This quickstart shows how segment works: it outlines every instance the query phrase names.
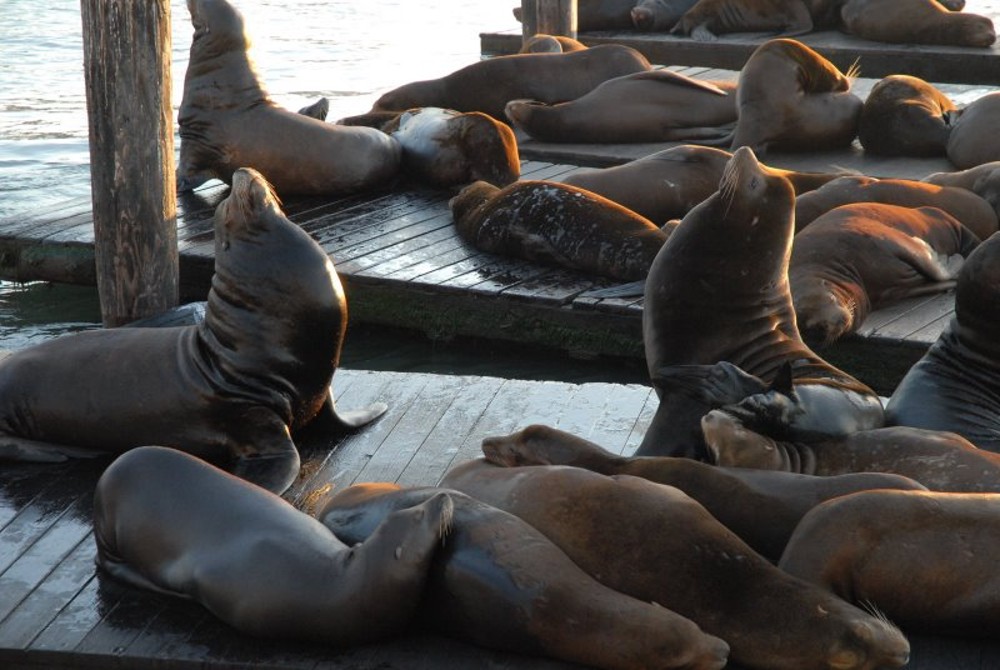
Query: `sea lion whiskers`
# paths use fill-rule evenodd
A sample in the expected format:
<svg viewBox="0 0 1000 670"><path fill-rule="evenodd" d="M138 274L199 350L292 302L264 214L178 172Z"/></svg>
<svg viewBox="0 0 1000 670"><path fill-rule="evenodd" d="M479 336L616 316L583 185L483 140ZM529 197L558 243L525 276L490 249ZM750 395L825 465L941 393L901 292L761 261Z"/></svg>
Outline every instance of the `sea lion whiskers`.
<svg viewBox="0 0 1000 670"><path fill-rule="evenodd" d="M849 81L851 86L859 76L861 71L860 62L860 55L852 63L844 74L844 75Z"/></svg>
<svg viewBox="0 0 1000 670"><path fill-rule="evenodd" d="M872 601L868 599L864 599L858 603L863 609L887 626L898 631L902 632L900 628Z"/></svg>

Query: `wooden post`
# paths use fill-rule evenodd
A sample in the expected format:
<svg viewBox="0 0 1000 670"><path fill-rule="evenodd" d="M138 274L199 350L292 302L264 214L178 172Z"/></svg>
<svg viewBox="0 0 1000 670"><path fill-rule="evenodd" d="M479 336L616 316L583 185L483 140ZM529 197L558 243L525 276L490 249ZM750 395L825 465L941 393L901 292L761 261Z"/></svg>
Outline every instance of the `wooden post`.
<svg viewBox="0 0 1000 670"><path fill-rule="evenodd" d="M577 0L522 0L522 36L523 41L539 33L571 37L575 39L577 35Z"/></svg>
<svg viewBox="0 0 1000 670"><path fill-rule="evenodd" d="M91 176L98 291L104 325L112 327L171 308L178 304L178 266L176 208L170 66L171 50L170 0L81 0L85 73L90 139Z"/></svg>

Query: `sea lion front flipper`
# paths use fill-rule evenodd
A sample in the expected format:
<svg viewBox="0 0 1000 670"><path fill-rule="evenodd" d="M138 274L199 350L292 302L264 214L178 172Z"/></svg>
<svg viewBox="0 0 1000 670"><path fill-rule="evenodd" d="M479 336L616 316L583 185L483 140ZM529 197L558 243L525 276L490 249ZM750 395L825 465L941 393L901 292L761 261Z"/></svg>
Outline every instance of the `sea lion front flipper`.
<svg viewBox="0 0 1000 670"><path fill-rule="evenodd" d="M240 426L232 429L230 448L233 455L233 463L229 470L234 475L279 495L289 488L297 477L301 466L300 457L287 425L276 415L263 408L257 408L246 413Z"/></svg>
<svg viewBox="0 0 1000 670"><path fill-rule="evenodd" d="M182 592L167 589L151 581L128 564L122 561L99 554L94 558L97 565L115 579L138 588L174 597L190 600L191 596Z"/></svg>
<svg viewBox="0 0 1000 670"><path fill-rule="evenodd" d="M99 450L89 449L26 439L14 436L0 434L0 460L6 460L23 462L50 463L64 462L70 458L94 458L106 454Z"/></svg>
<svg viewBox="0 0 1000 670"><path fill-rule="evenodd" d="M377 402L363 408L349 410L345 411L337 409L331 393L327 398L317 414L304 428L310 432L317 431L332 433L355 430L366 425L378 418L387 411L388 405L382 402Z"/></svg>
<svg viewBox="0 0 1000 670"><path fill-rule="evenodd" d="M322 97L313 104L300 108L297 113L302 115L322 121L325 121L329 111L329 101L326 97Z"/></svg>

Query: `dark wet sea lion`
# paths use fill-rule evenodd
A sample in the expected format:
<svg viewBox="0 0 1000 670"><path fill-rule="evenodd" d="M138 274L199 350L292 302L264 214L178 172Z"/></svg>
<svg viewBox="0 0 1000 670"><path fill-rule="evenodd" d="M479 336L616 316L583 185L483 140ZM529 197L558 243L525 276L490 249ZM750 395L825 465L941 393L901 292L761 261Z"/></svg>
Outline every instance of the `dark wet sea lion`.
<svg viewBox="0 0 1000 670"><path fill-rule="evenodd" d="M856 137L863 101L850 90L854 72L843 73L827 59L806 45L791 39L772 39L757 48L740 71L737 92L738 120L732 139L732 149L748 146L758 153L771 149L794 151L818 151L848 146Z"/></svg>
<svg viewBox="0 0 1000 670"><path fill-rule="evenodd" d="M944 156L952 122L957 108L950 98L931 84L917 77L898 74L888 76L877 82L865 100L860 119L858 131L859 139L865 151L874 154L892 156Z"/></svg>
<svg viewBox="0 0 1000 670"><path fill-rule="evenodd" d="M1000 160L1000 142L997 138L996 128L997 120L1000 116L1000 92L994 92L986 95L968 104L954 123L948 142L946 151L949 159L959 169L967 169L990 162Z"/></svg>
<svg viewBox="0 0 1000 670"><path fill-rule="evenodd" d="M840 11L844 32L870 40L893 43L928 44L973 47L989 47L996 41L996 35L992 21L987 17L960 11L953 11L937 0L847 0Z"/></svg>
<svg viewBox="0 0 1000 670"><path fill-rule="evenodd" d="M501 189L484 182L477 182L465 188L449 202L457 230L461 237L479 250L557 265L627 281L645 277L651 262L668 236L654 224L635 213L605 198L574 187L547 181L523 180Z"/></svg>
<svg viewBox="0 0 1000 670"><path fill-rule="evenodd" d="M869 603L907 630L993 638L1000 636L1000 575L996 572L997 539L1000 535L1000 496L993 494L959 494L893 491L869 491L829 501L811 511L797 529L780 563L783 570L858 603Z"/></svg>
<svg viewBox="0 0 1000 670"><path fill-rule="evenodd" d="M726 360L749 375L771 382L785 363L791 365L796 388L804 407L787 428L800 437L842 434L882 426L884 413L876 392L819 357L803 343L796 324L788 278L794 223L794 192L787 178L759 163L750 148L736 150L715 194L693 209L671 235L652 264L646 282L643 319L643 336L648 369L653 380L675 366L710 365ZM658 387L661 403L637 455L692 455L705 458L702 444L695 453L677 452L663 446L674 441L674 432L697 430L687 409L665 398ZM683 415L683 426L675 420Z"/></svg>
<svg viewBox="0 0 1000 670"><path fill-rule="evenodd" d="M317 518L345 543L365 542L391 515L446 492L454 504L453 524L430 570L428 584L418 618L424 626L487 647L528 654L539 654L600 668L627 670L666 669L689 670L717 670L725 666L729 645L701 631L695 623L659 605L646 603L614 591L593 579L541 533L517 517L456 492L432 488L402 489L392 484L358 484L333 495L318 513Z"/></svg>
<svg viewBox="0 0 1000 670"><path fill-rule="evenodd" d="M790 287L800 333L813 346L827 346L844 336L857 331L872 311L906 298L944 291L954 287L955 279L964 260L981 241L978 237L951 215L935 207L911 208L871 202L842 205L823 214L795 236L789 268Z"/></svg>
<svg viewBox="0 0 1000 670"><path fill-rule="evenodd" d="M671 33L685 35L700 41L714 41L719 34L734 32L775 32L789 36L799 35L812 31L814 26L812 17L805 3L800 0L699 0L678 20Z"/></svg>
<svg viewBox="0 0 1000 670"><path fill-rule="evenodd" d="M728 82L704 82L664 69L626 75L605 81L586 94L573 100L552 105L532 100L513 100L506 105L505 114L514 126L537 140L549 142L616 143L675 141L717 137L727 134L724 126L731 125L736 121L735 84Z"/></svg>
<svg viewBox="0 0 1000 670"><path fill-rule="evenodd" d="M993 161L965 170L932 173L923 179L924 182L942 186L963 188L972 192L982 198L993 207L995 212L1000 216L1000 161Z"/></svg>
<svg viewBox="0 0 1000 670"><path fill-rule="evenodd" d="M233 459L234 473L278 493L286 489L298 475L299 456L290 433L305 427L321 429L361 426L385 411L385 404L345 414L336 413L329 383L338 364L347 323L347 303L338 276L325 252L310 236L284 216L269 185L254 170L240 169L234 174L232 190L215 213L215 271L203 321L197 325L163 328L127 328L88 331L65 336L19 351L0 362L0 456L30 461L56 457L65 446L114 453L149 444L170 446L210 459Z"/></svg>
<svg viewBox="0 0 1000 670"><path fill-rule="evenodd" d="M509 435L485 438L481 446L488 462L506 467L538 465L564 465L582 468L606 475L630 475L679 488L705 507L708 512L760 554L772 562L777 562L794 528L807 511L822 501L852 492L877 488L924 489L920 484L903 476L878 473L861 473L822 477L777 471L718 467L686 458L666 457L626 457L611 453L594 443L556 428L535 424Z"/></svg>
<svg viewBox="0 0 1000 670"><path fill-rule="evenodd" d="M437 494L422 504L390 516L361 544L348 547L317 521L275 495L236 478L186 453L159 447L141 447L119 457L98 480L94 502L94 525L98 565L110 575L136 586L195 600L239 631L250 635L310 640L333 645L350 645L382 639L401 632L410 622L421 598L433 558L450 524L452 504L448 494Z"/></svg>
<svg viewBox="0 0 1000 670"><path fill-rule="evenodd" d="M900 381L886 408L887 423L959 433L979 448L1000 453L1000 234L994 234L980 245L967 259L958 277L955 295L955 314L938 339Z"/></svg>
<svg viewBox="0 0 1000 670"><path fill-rule="evenodd" d="M657 223L681 217L717 190L726 165L732 156L730 152L716 148L689 144L672 147L623 164L606 168L581 169L562 179L563 183L585 189L608 198ZM837 178L839 174L802 172L772 168L786 177L791 183L797 194L805 193Z"/></svg>
<svg viewBox="0 0 1000 670"><path fill-rule="evenodd" d="M408 83L386 93L375 102L372 111L401 111L417 107L442 107L465 112L480 111L498 119L504 118L504 108L509 100L530 99L552 104L579 98L607 79L651 69L648 60L633 48L609 43L570 53L515 54L478 61L440 78Z"/></svg>
<svg viewBox="0 0 1000 670"><path fill-rule="evenodd" d="M797 198L795 206L796 230L800 231L821 215L839 206L852 203L875 202L915 208L926 206L939 208L949 213L981 239L985 239L998 229L997 215L983 199L956 187L942 186L906 179L879 179L865 176L853 175L841 177Z"/></svg>
<svg viewBox="0 0 1000 670"><path fill-rule="evenodd" d="M371 128L350 128L331 124L281 108L271 100L261 84L248 53L249 43L241 14L225 0L187 0L195 29L178 117L180 147L177 177L178 191L190 190L214 177L229 183L236 169L249 166L264 174L280 194L340 194L357 192L389 183L397 174L401 153L398 144L385 134Z"/></svg>
<svg viewBox="0 0 1000 670"><path fill-rule="evenodd" d="M441 483L522 518L547 536L587 572L611 588L644 600L656 602L696 622L704 631L728 641L732 661L746 667L772 670L814 668L865 669L902 667L908 659L909 646L899 631L817 588L782 573L746 545L691 498L676 488L625 475L608 477L578 468L558 466L506 468L475 460L448 471Z"/></svg>

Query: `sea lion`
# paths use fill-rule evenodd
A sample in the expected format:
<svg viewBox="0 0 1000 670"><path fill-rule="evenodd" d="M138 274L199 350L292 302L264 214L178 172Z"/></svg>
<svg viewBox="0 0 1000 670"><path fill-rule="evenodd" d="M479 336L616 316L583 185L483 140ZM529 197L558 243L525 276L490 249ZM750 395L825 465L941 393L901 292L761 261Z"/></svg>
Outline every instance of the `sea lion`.
<svg viewBox="0 0 1000 670"><path fill-rule="evenodd" d="M887 424L956 432L981 449L1000 452L1000 234L993 234L968 257L959 274L955 294L955 314L938 339L902 379L887 404Z"/></svg>
<svg viewBox="0 0 1000 670"><path fill-rule="evenodd" d="M410 622L421 598L433 559L449 527L453 507L449 495L440 492L409 509L392 514L360 544L348 547L317 521L274 494L244 482L191 455L161 447L141 447L120 456L103 473L96 487L93 517L98 566L107 573L134 586L195 600L223 621L248 635L308 640L335 645L361 644L400 633Z"/></svg>
<svg viewBox="0 0 1000 670"><path fill-rule="evenodd" d="M872 311L902 299L951 289L964 260L981 241L978 237L951 215L935 207L910 208L880 203L855 203L837 207L822 215L795 236L788 272L791 292L799 330L806 342L813 346L824 347L859 329Z"/></svg>
<svg viewBox="0 0 1000 670"><path fill-rule="evenodd" d="M989 47L996 41L996 35L992 21L987 17L960 11L953 11L936 0L846 0L840 11L843 32L874 41L893 43L928 44L973 47Z"/></svg>
<svg viewBox="0 0 1000 670"><path fill-rule="evenodd" d="M860 492L824 503L810 512L798 527L781 561L781 568L791 574L821 586L846 599L862 604L869 603L907 630L993 638L1000 634L1000 577L996 570L997 538L1000 534L1000 495L888 491Z"/></svg>
<svg viewBox="0 0 1000 670"><path fill-rule="evenodd" d="M689 36L698 41L715 41L720 33L741 32L777 32L782 35L793 36L811 32L814 27L813 19L805 3L800 0L698 0L676 23L671 33Z"/></svg>
<svg viewBox="0 0 1000 670"><path fill-rule="evenodd" d="M946 152L949 159L959 169L967 169L1000 159L1000 143L995 132L997 120L1000 116L1000 92L987 94L968 104L954 123L947 145Z"/></svg>
<svg viewBox="0 0 1000 670"><path fill-rule="evenodd" d="M581 189L549 181L524 180L500 189L485 182L477 182L465 188L449 202L456 227L461 237L474 247L483 251L533 260L627 281L645 278L651 262L669 235L653 223L616 203Z"/></svg>
<svg viewBox="0 0 1000 670"><path fill-rule="evenodd" d="M666 69L660 69L626 75L605 81L580 98L552 105L532 100L513 100L506 105L505 114L514 126L537 140L548 142L620 143L675 141L718 137L726 134L725 126L736 122L735 84L730 82L707 82L694 79Z"/></svg>
<svg viewBox="0 0 1000 670"><path fill-rule="evenodd" d="M433 187L446 188L465 185L480 179L501 188L515 181L520 177L519 153L515 136L510 127L485 114L478 112L462 112L432 107L409 110L398 115L394 121L381 128L398 141L402 149L402 168L405 173Z"/></svg>
<svg viewBox="0 0 1000 670"><path fill-rule="evenodd" d="M636 50L623 45L607 44L567 53L518 54L495 57L470 64L441 78L407 83L384 94L374 104L372 112L405 110L417 107L442 107L464 112L479 111L498 119L503 119L506 102L517 99L531 99L551 104L579 98L607 79L651 69L649 61Z"/></svg>
<svg viewBox="0 0 1000 670"><path fill-rule="evenodd" d="M1000 216L1000 161L992 161L964 170L932 173L923 179L924 182L941 186L963 188L972 192L979 196L992 206L995 212Z"/></svg>
<svg viewBox="0 0 1000 670"><path fill-rule="evenodd" d="M956 114L957 108L950 98L931 84L917 77L900 74L885 77L875 84L864 102L859 123L858 134L861 144L866 152L879 155L894 156L944 156L953 118Z"/></svg>
<svg viewBox="0 0 1000 670"><path fill-rule="evenodd" d="M579 51L588 48L586 45L575 39L566 36L538 33L524 40L521 48L518 53L564 53L574 51Z"/></svg>
<svg viewBox="0 0 1000 670"><path fill-rule="evenodd" d="M794 528L807 511L822 501L852 492L877 488L924 489L922 485L911 479L898 475L865 472L823 477L778 471L720 467L685 458L667 457L626 457L611 453L593 442L549 426L534 424L507 436L486 437L481 444L487 461L504 467L558 465L578 467L605 475L630 475L679 488L705 507L708 512L755 550L770 561L777 562Z"/></svg>
<svg viewBox="0 0 1000 670"><path fill-rule="evenodd" d="M748 146L758 153L771 149L794 151L817 151L848 146L856 136L863 101L851 91L851 81L856 73L851 69L846 75L820 54L802 43L791 39L774 39L763 44L754 51L740 72L737 91L738 120L732 138L732 149Z"/></svg>
<svg viewBox="0 0 1000 670"><path fill-rule="evenodd" d="M803 343L797 327L788 280L788 265L792 247L794 192L787 178L759 163L749 147L735 151L715 194L691 210L655 257L646 281L643 317L643 337L648 370L653 381L674 366L714 364L726 360L749 376L771 382L784 364L789 364L804 409L786 426L791 434L803 437L842 434L883 425L882 405L875 391L820 358ZM674 433L698 431L687 407L664 396L659 386L660 404L637 455L689 455L705 459L704 444L690 445L688 450L678 452Z"/></svg>
<svg viewBox="0 0 1000 670"><path fill-rule="evenodd" d="M680 19L698 0L640 0L631 11L632 24L637 30L657 32L668 31L672 29Z"/></svg>
<svg viewBox="0 0 1000 670"><path fill-rule="evenodd" d="M527 654L538 654L600 668L627 670L663 669L718 670L726 666L728 644L701 631L695 623L659 605L644 602L609 589L586 573L540 532L517 517L455 491L433 488L402 489L394 484L356 484L330 497L316 517L344 543L365 542L392 515L446 492L455 507L451 527L433 563L418 618L426 627L487 647Z"/></svg>
<svg viewBox="0 0 1000 670"><path fill-rule="evenodd" d="M615 201L656 223L682 217L695 206L716 191L726 165L732 156L730 152L718 148L687 144L669 148L624 164L605 168L581 169L562 179L562 183L585 189ZM771 168L781 173L791 182L797 195L816 188L841 175L833 173L801 172Z"/></svg>
<svg viewBox="0 0 1000 670"><path fill-rule="evenodd" d="M776 399L772 397L752 398L737 405L711 411L702 418L702 425L707 443L715 464L722 467L785 471L826 477L854 473L888 473L907 477L932 490L956 492L1000 492L1000 455L977 448L956 433L896 426L858 432L833 439L814 442L788 441L770 423L768 415L790 405L794 409L794 399Z"/></svg>
<svg viewBox="0 0 1000 670"><path fill-rule="evenodd" d="M75 446L99 453L114 453L149 444L171 446L209 459L233 458L233 472L274 492L284 491L298 475L300 459L290 433L305 427L321 429L360 427L386 410L384 403L347 414L336 413L329 383L338 363L347 323L347 307L341 283L326 253L310 236L283 215L273 191L256 171L241 168L234 173L232 189L215 212L215 270L203 321L195 325L158 328L122 328L70 334L14 353L0 362L0 456L24 460L51 460Z"/></svg>
<svg viewBox="0 0 1000 670"><path fill-rule="evenodd" d="M480 460L459 465L446 474L441 483L522 518L548 537L578 565L607 586L640 599L656 602L694 621L706 632L729 642L731 660L741 666L772 670L812 668L872 669L902 667L908 660L909 645L897 629L804 582L787 576L757 554L691 498L676 488L625 475L609 477L578 468L560 466L499 468Z"/></svg>
<svg viewBox="0 0 1000 670"><path fill-rule="evenodd" d="M177 174L177 191L188 191L214 177L229 183L236 168L251 167L264 174L280 194L314 194L331 195L353 193L388 184L398 173L401 151L397 142L385 134L370 128L349 128L331 124L278 107L269 97L260 82L248 51L250 46L241 13L225 0L189 0L188 5L195 30L185 77L183 96L178 115L180 153Z"/></svg>
<svg viewBox="0 0 1000 670"><path fill-rule="evenodd" d="M851 203L876 202L914 208L926 206L939 208L950 214L981 239L985 239L998 229L997 214L982 198L956 187L942 186L906 179L880 179L859 175L851 175L838 178L796 199L795 209L796 231L801 231L819 216L837 207Z"/></svg>

